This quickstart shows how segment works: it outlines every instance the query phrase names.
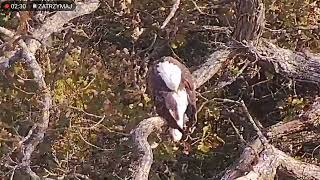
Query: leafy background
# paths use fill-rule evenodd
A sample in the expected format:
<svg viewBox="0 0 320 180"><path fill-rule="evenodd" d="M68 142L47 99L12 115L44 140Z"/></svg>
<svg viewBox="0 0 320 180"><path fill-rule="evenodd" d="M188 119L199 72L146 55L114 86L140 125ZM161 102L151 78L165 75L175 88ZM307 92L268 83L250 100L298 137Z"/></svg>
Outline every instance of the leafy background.
<svg viewBox="0 0 320 180"><path fill-rule="evenodd" d="M51 110L50 124L44 142L40 144L32 159L33 169L41 175L55 178L75 172L86 175L93 179L124 179L131 174L129 165L133 158L132 147L129 138L130 131L143 119L155 115L150 98L144 93L145 87L144 77L146 65L143 61L146 50L152 43L155 34L158 34L158 39L165 38L166 34L158 30L170 10L173 1L161 0L148 1L150 0L134 1L128 0L114 1L101 1L101 7L94 13L77 19L72 22L73 29L70 40L67 36L68 30L56 34L47 42L50 48L37 51L37 58L45 72L47 84L51 87L54 104ZM263 75L259 77L253 73L258 69L254 65L243 72L244 79L218 91L213 90L219 80L218 75L199 89L198 104L207 103L200 111L196 130L188 141L192 146L189 154L184 153L181 144L173 144L165 134L149 137L154 147L155 161L152 168L151 179L214 179L219 177L219 173L236 160L242 150L230 123L231 119L249 141L253 133L240 111L231 105L224 105L205 102L214 97L236 99L241 98L245 100L251 113L265 125L271 125L283 120L288 121L304 109L319 92L317 88L311 85L307 87L297 84L293 86L290 80L272 75ZM230 36L230 32L206 30L203 28L216 26L233 27L235 20L235 3L221 4L217 1L207 1L203 0L193 1L187 0L182 2L174 19L169 23L168 28L180 27L171 44L171 52L180 57L192 71L205 60L208 55ZM22 65L18 63L0 74L0 154L2 158L12 150L37 120L38 100L30 72ZM320 32L320 1L302 0L266 0L266 27L263 36L280 46L294 50L320 53ZM315 146L297 148L292 155L305 161L320 164L319 150L311 155ZM8 15L0 14L0 25L10 29L16 29L19 24L14 13ZM239 57L226 66L226 71L236 75L245 61ZM1 176L10 177L10 171L2 166L0 170ZM67 54L62 53L67 47ZM66 47L67 40L71 46Z"/></svg>

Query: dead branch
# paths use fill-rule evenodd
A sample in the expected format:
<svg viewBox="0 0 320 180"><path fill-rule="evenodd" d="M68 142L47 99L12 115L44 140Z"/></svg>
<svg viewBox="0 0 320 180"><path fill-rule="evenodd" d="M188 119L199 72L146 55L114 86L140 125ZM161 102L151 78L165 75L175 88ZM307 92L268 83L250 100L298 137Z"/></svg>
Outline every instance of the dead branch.
<svg viewBox="0 0 320 180"><path fill-rule="evenodd" d="M38 87L39 94L41 98L40 103L41 101L41 114L39 120L35 125L29 137L24 139L21 144L21 152L23 155L21 162L21 168L29 174L30 174L33 179L38 179L37 175L31 170L30 166L31 160L31 156L35 148L41 143L43 139L49 124L50 110L52 102L50 91L45 82L41 67L36 60L35 56L31 53L28 49L22 48L22 57L29 68L32 72L34 77L35 82L37 83Z"/></svg>
<svg viewBox="0 0 320 180"><path fill-rule="evenodd" d="M230 50L226 49L221 49L210 55L210 56L206 61L205 63L201 65L201 67L192 73L196 81L195 80L196 85L194 85L198 88L210 79L221 69L223 64L227 59L231 52Z"/></svg>
<svg viewBox="0 0 320 180"><path fill-rule="evenodd" d="M320 102L318 99L313 105L311 109L304 113L299 117L288 122L280 122L275 125L268 128L266 132L267 137L272 140L272 144L286 152L289 152L290 154L294 154L302 148L304 144L309 144L311 143L316 144L320 144L320 120L316 118L320 117Z"/></svg>
<svg viewBox="0 0 320 180"><path fill-rule="evenodd" d="M159 129L166 124L165 120L159 117L151 117L140 122L136 128L132 130L131 134L133 138L134 143L140 155L138 160L132 164L133 168L133 179L138 180L147 180L148 178L150 169L153 162L153 154L150 146L147 140L148 136L157 129ZM203 65L201 65L199 69L193 72L193 75L195 79L197 88L203 84L219 71L222 66L222 64L226 61L230 51L225 49L221 49L212 54Z"/></svg>
<svg viewBox="0 0 320 180"><path fill-rule="evenodd" d="M131 133L133 136L133 140L135 144L140 156L138 161L133 163L137 163L138 164L134 164L133 176L135 180L147 180L148 178L150 169L153 162L153 155L152 150L147 140L148 136L153 132L156 130L161 130L161 127L166 124L166 121L160 117L151 117L140 122L139 124Z"/></svg>
<svg viewBox="0 0 320 180"><path fill-rule="evenodd" d="M297 80L311 82L316 83L320 83L320 55L311 53L306 51L304 52L294 52L290 50L278 47L270 42L263 41L263 47L253 48L253 52L257 53L261 61L257 63L259 63L262 67L266 69L287 77Z"/></svg>
<svg viewBox="0 0 320 180"><path fill-rule="evenodd" d="M163 23L161 27L161 29L164 29L169 22L174 16L176 12L179 7L180 3L180 0L175 0L175 3L173 5L169 14Z"/></svg>
<svg viewBox="0 0 320 180"><path fill-rule="evenodd" d="M235 179L238 180L243 180L274 179L277 171L278 170L287 172L295 177L299 179L320 179L320 167L307 163L302 162L295 159L287 155L273 146L270 146L261 152L257 162L252 168L250 172L244 176Z"/></svg>
<svg viewBox="0 0 320 180"><path fill-rule="evenodd" d="M245 148L238 161L228 169L222 178L223 180L236 179L240 180L251 179L274 179L275 174L277 169L287 174L294 176L298 178L315 179L320 179L320 167L311 164L298 161L287 155L283 152L271 145L264 147L262 144L261 140L258 138L253 141ZM268 137L277 138L281 139L283 132L295 134L301 131L308 131L319 126L318 118L317 118L320 112L320 99L318 98L316 102L312 106L309 111L304 113L303 117L300 117L296 120L290 122L284 123L281 122L277 124L270 127L267 132ZM292 127L292 123L296 123L297 122L301 122L295 128L291 129L287 128ZM306 124L302 126L302 122L306 122ZM309 126L312 124L313 126Z"/></svg>
<svg viewBox="0 0 320 180"><path fill-rule="evenodd" d="M268 141L264 135L262 133L260 128L263 128L259 121L254 120L250 114L246 106L242 100L241 102L241 106L249 120L252 125L254 129L257 133L262 143L265 145L269 142Z"/></svg>
<svg viewBox="0 0 320 180"><path fill-rule="evenodd" d="M34 54L30 52L27 46L23 40L19 40L19 44L21 49L21 55L22 61L28 66L32 73L34 77L34 81L38 84L38 90L41 98L40 103L41 101L41 114L40 119L30 130L27 136L22 139L19 144L21 145L20 150L21 154L23 155L22 158L17 166L18 170L20 168L30 175L34 179L40 178L31 170L30 165L30 159L33 152L37 145L42 142L45 133L49 123L50 109L52 102L50 91L47 87L44 78L41 67L36 60ZM10 38L13 38L14 33L10 31L0 27L0 32Z"/></svg>
<svg viewBox="0 0 320 180"><path fill-rule="evenodd" d="M50 18L39 28L32 32L34 40L32 39L26 43L21 39L17 42L20 48L13 53L17 60L19 56L22 58L22 62L24 62L32 72L34 79L38 86L38 91L40 98L40 115L39 119L29 131L27 136L20 142L20 152L22 156L17 165L14 166L14 170L20 169L29 174L32 179L41 179L37 174L33 172L30 166L31 164L31 158L32 154L38 145L42 142L47 129L49 124L50 114L50 110L52 103L50 89L48 88L44 79L45 76L41 67L37 61L34 55L37 49L41 46L41 42L45 42L50 35L54 32L58 32L62 29L64 24L75 18L88 13L92 12L98 8L98 1L93 1L89 3L78 3L75 11L69 12L58 12ZM9 38L14 38L14 33L6 29L1 27L0 32ZM1 64L6 64L5 69L12 60L12 56L8 58L1 58Z"/></svg>

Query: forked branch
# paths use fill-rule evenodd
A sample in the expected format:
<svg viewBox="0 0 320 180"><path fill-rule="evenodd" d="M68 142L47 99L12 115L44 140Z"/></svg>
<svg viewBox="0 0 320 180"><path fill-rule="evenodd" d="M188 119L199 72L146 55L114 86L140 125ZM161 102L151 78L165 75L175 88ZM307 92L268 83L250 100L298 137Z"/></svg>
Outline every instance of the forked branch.
<svg viewBox="0 0 320 180"><path fill-rule="evenodd" d="M44 77L43 71L34 54L39 47L40 49L41 43L39 42L45 42L52 33L62 30L64 24L68 23L71 20L82 15L90 13L94 11L98 8L98 1L93 1L88 3L77 3L77 7L75 11L69 12L58 12L46 21L40 28L36 29L32 32L33 36L33 39L29 39L28 43L21 39L18 42L19 47L14 51L16 52L11 53L11 57L0 57L0 68L7 68L11 61L21 59L22 62L26 64L33 74L34 82L36 82L38 87L37 92L39 96L39 104L40 112L39 119L29 131L27 136L23 138L20 142L20 151L21 157L19 157L18 164L14 165L12 176L13 177L15 170L20 169L29 174L32 179L41 179L38 175L32 171L31 167L31 158L32 154L38 145L42 142L48 127L50 118L50 109L52 104L52 100L49 87L46 84ZM14 38L14 33L4 28L0 27L0 33L4 35L9 38Z"/></svg>

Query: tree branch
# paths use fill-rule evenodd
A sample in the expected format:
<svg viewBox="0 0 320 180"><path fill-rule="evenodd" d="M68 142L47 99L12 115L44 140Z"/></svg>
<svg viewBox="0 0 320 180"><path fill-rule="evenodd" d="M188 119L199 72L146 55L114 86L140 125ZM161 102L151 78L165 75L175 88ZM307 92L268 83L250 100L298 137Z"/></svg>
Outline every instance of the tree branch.
<svg viewBox="0 0 320 180"><path fill-rule="evenodd" d="M163 23L160 29L164 29L171 19L172 19L176 12L179 7L180 3L180 0L175 0L175 3L173 5L169 14Z"/></svg>
<svg viewBox="0 0 320 180"><path fill-rule="evenodd" d="M33 75L34 79L38 86L38 90L40 98L40 116L39 120L35 124L29 131L27 136L19 143L21 145L20 149L21 157L20 164L16 165L14 170L20 168L25 172L29 174L32 179L41 179L37 174L33 172L30 166L31 162L31 158L32 154L37 146L42 142L49 124L50 116L50 110L52 103L51 95L50 90L47 86L45 81L43 71L41 67L35 58L34 54L39 47L40 49L41 43L39 42L45 42L52 33L62 30L64 24L75 18L92 12L97 9L99 4L97 0L85 3L77 3L76 11L64 12L58 12L47 20L40 28L36 29L32 32L34 39L30 39L27 44L21 39L18 42L21 49L16 50L13 57L7 58L1 58L0 64L6 67L10 64L13 58L20 54L23 62L26 64L31 71ZM10 38L14 38L14 33L4 28L0 27L0 32Z"/></svg>
<svg viewBox="0 0 320 180"><path fill-rule="evenodd" d="M222 180L227 180L236 179L240 180L251 179L274 179L275 174L277 169L278 169L285 173L299 178L314 179L320 179L320 167L310 164L298 161L287 155L283 152L269 144L265 149L260 140L261 139L257 138L249 144L250 145L245 148L239 159L236 163L226 170L226 172L222 178ZM308 131L313 128L319 127L318 116L320 112L320 99L319 97L312 106L309 111L305 112L303 116L298 118L298 119L290 122L284 123L281 122L268 128L267 135L268 137L277 138L281 139L281 134L284 134L284 131L288 131L287 133L293 134L302 131ZM296 122L300 121L299 125L292 129L287 128L292 127L292 123L296 123ZM302 122L305 122L305 125L302 125ZM310 126L312 124L315 126Z"/></svg>
<svg viewBox="0 0 320 180"><path fill-rule="evenodd" d="M248 42L252 42L256 45L261 35L264 28L265 18L264 3L263 5L262 0L242 0L237 2L237 23L233 34L233 38L238 41L241 42L244 40Z"/></svg>
<svg viewBox="0 0 320 180"><path fill-rule="evenodd" d="M292 78L296 80L313 82L316 83L320 83L320 55L311 53L306 51L304 52L294 52L288 49L281 48L267 41L263 41L264 46L256 48L256 50L252 50L258 54L261 61L259 62L261 66L268 69L272 69L273 71L286 77Z"/></svg>
<svg viewBox="0 0 320 180"><path fill-rule="evenodd" d="M52 33L61 31L62 30L64 25L73 19L94 12L99 6L99 1L97 0L92 0L84 3L82 2L77 2L76 5L76 9L73 11L57 12L52 16L47 19L46 20L40 27L36 29L31 32L32 36L33 39L29 39L29 40L26 44L30 52L34 54L36 50L40 48L41 44L40 42L46 42L49 37L50 37ZM0 57L0 65L0 69L4 69L1 67L6 65L11 64L12 60L16 60L15 56L11 56L9 57ZM11 38L14 36L14 32L9 31L2 27L0 27L0 33L2 33ZM14 52L10 54L14 55L18 54L17 49L15 52ZM19 40L18 42L20 46L21 46L23 41Z"/></svg>

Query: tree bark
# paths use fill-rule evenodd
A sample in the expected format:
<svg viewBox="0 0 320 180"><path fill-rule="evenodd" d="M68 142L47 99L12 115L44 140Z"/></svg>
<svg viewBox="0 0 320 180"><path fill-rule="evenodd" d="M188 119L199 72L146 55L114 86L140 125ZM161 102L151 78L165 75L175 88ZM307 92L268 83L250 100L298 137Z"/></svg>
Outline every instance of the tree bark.
<svg viewBox="0 0 320 180"><path fill-rule="evenodd" d="M260 60L259 64L263 67L268 69L272 69L272 71L286 77L292 78L294 80L310 82L320 84L320 55L311 53L307 51L303 52L294 52L290 50L278 47L270 42L263 41L262 46L257 48L255 52L259 55Z"/></svg>
<svg viewBox="0 0 320 180"><path fill-rule="evenodd" d="M16 169L21 170L29 175L31 179L37 180L41 179L31 168L31 157L38 145L42 142L48 127L50 118L50 110L52 103L50 88L46 84L45 79L45 75L40 65L37 61L34 54L35 54L36 50L40 48L41 44L40 42L44 43L52 33L62 30L64 24L68 23L72 19L91 12L97 9L99 4L96 0L89 3L77 3L76 11L68 12L58 12L47 20L40 28L36 29L32 33L34 39L22 40L21 38L18 42L19 47L14 51L10 53L12 57L0 57L0 70L3 69L8 68L8 65L14 63L11 62L19 59L28 66L28 69L32 72L34 81L38 84L38 89L40 108L39 119L29 131L27 136L23 138L23 140L19 142L20 147L18 152L22 155L19 156L16 164L12 165L13 169L12 179ZM13 38L15 34L7 29L0 27L0 32L9 38ZM11 162L6 162L8 166ZM8 154L10 157L12 154Z"/></svg>
<svg viewBox="0 0 320 180"><path fill-rule="evenodd" d="M320 179L320 167L312 164L302 162L294 159L273 146L274 145L263 146L259 138L256 138L245 148L238 161L228 169L222 178L224 180L239 179L237 180L252 179L274 179L277 170L281 171L286 174L299 178L312 179ZM318 98L308 111L307 111L300 117L292 121L285 123L281 122L270 127L265 134L271 139L281 141L282 138L287 137L288 134L293 135L297 133L313 131L314 129L318 135L320 132L320 123L319 119L320 111L320 98ZM305 142L297 140L301 144Z"/></svg>
<svg viewBox="0 0 320 180"><path fill-rule="evenodd" d="M241 1L237 1L237 11L236 13L237 17L237 21L233 34L233 38L238 41L241 42L244 40L248 42L250 42L256 45L261 35L264 28L265 18L264 3L263 5L262 0L239 0Z"/></svg>

